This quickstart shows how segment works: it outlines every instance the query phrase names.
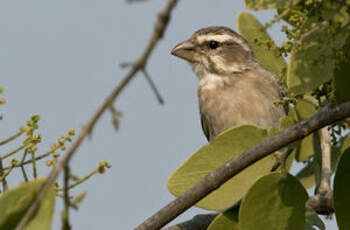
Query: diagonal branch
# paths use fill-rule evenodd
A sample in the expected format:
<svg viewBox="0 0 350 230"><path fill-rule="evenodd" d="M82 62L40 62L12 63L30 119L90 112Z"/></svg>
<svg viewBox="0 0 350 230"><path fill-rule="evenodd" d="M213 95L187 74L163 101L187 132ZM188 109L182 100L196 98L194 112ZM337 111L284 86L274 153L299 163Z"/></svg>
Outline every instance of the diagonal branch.
<svg viewBox="0 0 350 230"><path fill-rule="evenodd" d="M308 119L300 122L284 130L251 148L212 172L206 175L206 177L194 186L185 192L180 196L161 209L136 228L136 230L154 230L159 229L171 221L212 192L217 189L223 184L249 166L272 153L294 142L303 138L320 129L337 121L350 117L350 101L333 108L327 107L322 109L314 115Z"/></svg>
<svg viewBox="0 0 350 230"><path fill-rule="evenodd" d="M70 148L57 166L57 167L52 170L44 184L42 186L38 194L36 199L31 206L24 215L19 223L16 227L16 230L22 230L34 214L38 208L42 199L44 198L50 187L54 182L57 179L58 175L69 162L72 157L82 142L88 135L90 133L101 116L110 106L125 88L131 80L135 78L136 74L140 71L145 68L149 57L158 42L163 36L166 29L168 25L171 14L178 1L179 0L169 0L167 4L163 10L158 14L158 19L155 25L154 32L151 37L149 42L145 49L140 58L129 72L120 83L110 94L104 101L93 115L81 132Z"/></svg>
<svg viewBox="0 0 350 230"><path fill-rule="evenodd" d="M173 226L168 227L162 230L206 230L209 226L210 224L215 218L218 214L219 213L212 213L210 214L200 214L195 216L190 220L177 224Z"/></svg>

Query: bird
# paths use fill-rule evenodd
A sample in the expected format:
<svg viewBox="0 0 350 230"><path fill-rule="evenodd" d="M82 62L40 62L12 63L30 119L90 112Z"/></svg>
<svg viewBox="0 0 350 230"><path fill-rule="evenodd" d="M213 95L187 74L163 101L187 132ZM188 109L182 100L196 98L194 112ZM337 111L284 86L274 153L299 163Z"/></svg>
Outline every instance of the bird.
<svg viewBox="0 0 350 230"><path fill-rule="evenodd" d="M279 128L279 119L286 115L287 111L283 106L275 102L286 96L286 91L276 76L261 65L257 60L251 47L245 39L236 32L227 27L219 26L211 26L197 31L188 39L175 46L171 52L171 54L189 62L199 81L197 94L198 98L202 129L209 142L222 132L230 128L246 124L255 125L267 129L273 126Z"/></svg>

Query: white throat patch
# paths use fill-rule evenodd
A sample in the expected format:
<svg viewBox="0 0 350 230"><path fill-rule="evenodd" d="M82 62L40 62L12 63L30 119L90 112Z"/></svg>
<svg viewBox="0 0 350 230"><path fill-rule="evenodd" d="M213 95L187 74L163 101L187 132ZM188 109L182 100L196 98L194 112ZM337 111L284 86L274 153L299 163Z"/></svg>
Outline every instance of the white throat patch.
<svg viewBox="0 0 350 230"><path fill-rule="evenodd" d="M214 89L218 86L223 85L225 83L225 79L215 74L205 74L199 81L199 87L210 90L210 89Z"/></svg>

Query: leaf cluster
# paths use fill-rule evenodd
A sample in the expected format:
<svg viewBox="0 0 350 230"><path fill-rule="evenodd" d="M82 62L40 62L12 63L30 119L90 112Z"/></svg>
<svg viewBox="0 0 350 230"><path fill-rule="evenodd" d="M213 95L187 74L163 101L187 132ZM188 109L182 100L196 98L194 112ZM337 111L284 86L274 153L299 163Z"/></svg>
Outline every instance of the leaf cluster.
<svg viewBox="0 0 350 230"><path fill-rule="evenodd" d="M308 118L324 107L350 100L350 36L350 1L344 0L337 1L329 0L245 0L246 7L253 10L276 9L276 15L272 21L262 25L252 14L241 12L238 17L238 27L241 34L250 44L259 63L278 77L288 92L288 96L277 102L289 107L289 114L280 120L280 126L266 130L256 126L246 125L235 127L222 133L207 145L200 148L173 173L168 182L168 190L177 197L204 178L207 174L232 159L245 150L259 143L268 137L298 122ZM259 228L264 229L326 229L316 212L305 204L309 198L306 190L315 186L315 191L318 195L322 178L322 152L325 148L319 133L315 133L288 147L294 151L288 156L283 158L284 149L257 162L234 177L195 205L208 210L217 210L223 212L217 216L208 229L212 230L225 229L235 229L246 230ZM350 214L344 210L350 205L348 196L350 189L346 181L350 174L348 158L350 154L348 130L349 122L345 120L328 127L331 143L331 173L335 172L333 201L339 229L350 229ZM281 30L286 36L287 40L280 45L276 45L267 32L267 28L281 20L285 21L281 26ZM304 165L301 170L294 175L286 174L293 162L299 162Z"/></svg>

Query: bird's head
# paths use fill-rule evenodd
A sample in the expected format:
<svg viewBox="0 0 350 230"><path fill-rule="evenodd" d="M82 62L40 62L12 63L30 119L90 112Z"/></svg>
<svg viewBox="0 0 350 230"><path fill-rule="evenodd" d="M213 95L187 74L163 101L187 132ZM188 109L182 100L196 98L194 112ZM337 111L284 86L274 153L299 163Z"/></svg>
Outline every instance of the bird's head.
<svg viewBox="0 0 350 230"><path fill-rule="evenodd" d="M238 34L229 28L225 27L208 27L197 31L188 39L179 44L170 53L189 62L193 67L199 78L206 74L229 74L235 72L241 72L250 68L255 61L252 50L247 41Z"/></svg>

